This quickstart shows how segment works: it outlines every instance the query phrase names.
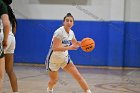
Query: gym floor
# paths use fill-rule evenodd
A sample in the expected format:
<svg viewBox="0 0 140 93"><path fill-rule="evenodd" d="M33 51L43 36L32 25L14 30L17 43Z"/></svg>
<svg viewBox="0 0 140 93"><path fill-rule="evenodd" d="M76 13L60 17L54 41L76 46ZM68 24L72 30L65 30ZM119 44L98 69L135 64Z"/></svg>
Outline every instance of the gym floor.
<svg viewBox="0 0 140 93"><path fill-rule="evenodd" d="M140 68L126 68L126 69L110 67L85 67L77 66L80 72L86 80L89 85L91 89L92 93L140 93ZM19 93L47 93L46 91L47 87L47 83L49 79L48 75L45 69L45 66L41 65L31 64L15 64L14 67L15 72L17 76L19 89ZM62 70L59 70L59 80L54 90L54 93L84 93L76 81L67 73ZM6 74L5 73L4 88L4 93L12 93L12 91L10 85L9 80Z"/></svg>

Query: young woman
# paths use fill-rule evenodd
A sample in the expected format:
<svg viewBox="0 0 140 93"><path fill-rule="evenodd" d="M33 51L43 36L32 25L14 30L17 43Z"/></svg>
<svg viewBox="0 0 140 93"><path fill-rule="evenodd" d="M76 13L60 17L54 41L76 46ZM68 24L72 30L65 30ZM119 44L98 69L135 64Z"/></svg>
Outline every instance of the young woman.
<svg viewBox="0 0 140 93"><path fill-rule="evenodd" d="M57 83L58 79L58 72L59 68L61 68L65 71L72 75L73 77L79 84L85 93L91 93L90 89L89 89L88 85L85 80L81 75L74 64L73 63L69 56L68 51L69 50L76 50L80 47L80 43L76 40L74 33L71 29L74 24L74 17L69 13L64 17L63 22L63 26L59 28L55 31L52 39L52 43L49 54L48 54L46 62L47 63L47 67L49 71L49 75L50 79L48 83L48 87L47 89L48 93L53 93L53 89L55 84Z"/></svg>
<svg viewBox="0 0 140 93"><path fill-rule="evenodd" d="M17 24L15 16L10 6L9 6L12 2L12 0L3 0L3 1L6 5L8 10L8 14L11 26L9 34L7 43L7 47L4 49L5 59L5 69L8 76L10 80L11 85L13 92L14 93L18 93L18 90L17 79L13 69L14 58L13 55L14 57L15 43L15 37L14 35L16 31L16 22Z"/></svg>
<svg viewBox="0 0 140 93"><path fill-rule="evenodd" d="M7 8L5 4L4 5L3 1L0 0L0 22L1 20L0 25L1 26L3 26L4 30L4 39L1 33L2 32L0 29L0 93L2 93L3 81L5 69L5 65L4 52L3 48L7 47L7 41L10 28L10 22L9 21ZM1 25L1 22L2 22L3 25Z"/></svg>

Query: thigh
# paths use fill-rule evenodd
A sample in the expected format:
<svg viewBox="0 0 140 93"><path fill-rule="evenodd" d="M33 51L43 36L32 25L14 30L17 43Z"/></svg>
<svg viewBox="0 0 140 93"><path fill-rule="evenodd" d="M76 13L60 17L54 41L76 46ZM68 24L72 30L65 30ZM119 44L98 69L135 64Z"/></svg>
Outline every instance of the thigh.
<svg viewBox="0 0 140 93"><path fill-rule="evenodd" d="M81 76L81 75L75 65L71 62L70 63L66 65L63 69L65 71L69 73L76 79L80 78Z"/></svg>
<svg viewBox="0 0 140 93"><path fill-rule="evenodd" d="M5 69L5 62L4 57L2 58L0 58L0 79L3 78Z"/></svg>

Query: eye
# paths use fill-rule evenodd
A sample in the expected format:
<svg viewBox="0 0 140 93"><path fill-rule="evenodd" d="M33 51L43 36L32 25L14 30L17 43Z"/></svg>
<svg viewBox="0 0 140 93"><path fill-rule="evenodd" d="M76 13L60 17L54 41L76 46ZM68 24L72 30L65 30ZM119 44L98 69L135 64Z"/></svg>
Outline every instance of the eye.
<svg viewBox="0 0 140 93"><path fill-rule="evenodd" d="M73 22L73 20L70 20L70 22Z"/></svg>
<svg viewBox="0 0 140 93"><path fill-rule="evenodd" d="M66 19L66 22L69 22L69 19Z"/></svg>

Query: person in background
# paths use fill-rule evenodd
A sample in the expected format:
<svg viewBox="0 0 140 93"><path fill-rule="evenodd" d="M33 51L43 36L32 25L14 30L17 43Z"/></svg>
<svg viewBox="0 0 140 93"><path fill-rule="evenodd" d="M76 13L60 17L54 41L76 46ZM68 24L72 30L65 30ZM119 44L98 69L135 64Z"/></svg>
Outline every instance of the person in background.
<svg viewBox="0 0 140 93"><path fill-rule="evenodd" d="M10 6L11 2L12 4L12 0L3 0L3 1L6 5L8 10L8 14L10 22L11 25L9 34L8 39L7 46L4 50L5 58L5 69L10 81L13 92L14 93L18 93L18 88L17 79L15 73L13 69L14 59L15 42L15 38L14 34L16 33L16 27L17 23L16 18L11 7Z"/></svg>
<svg viewBox="0 0 140 93"><path fill-rule="evenodd" d="M1 23L0 21L0 27L3 27L4 31L4 35L1 34L2 31L0 29L0 93L2 93L3 83L5 68L5 64L4 53L4 49L2 49L7 47L7 44L8 36L10 29L10 24L8 15L8 11L6 6L2 0L0 0L0 19Z"/></svg>

